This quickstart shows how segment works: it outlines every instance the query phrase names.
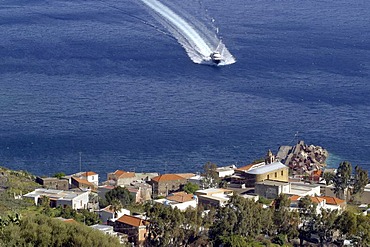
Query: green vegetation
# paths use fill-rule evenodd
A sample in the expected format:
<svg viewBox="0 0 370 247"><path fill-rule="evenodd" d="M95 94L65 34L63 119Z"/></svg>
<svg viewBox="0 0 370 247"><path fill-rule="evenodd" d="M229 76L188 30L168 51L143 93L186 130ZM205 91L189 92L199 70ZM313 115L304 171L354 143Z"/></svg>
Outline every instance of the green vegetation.
<svg viewBox="0 0 370 247"><path fill-rule="evenodd" d="M341 162L335 175L332 180L334 185L334 191L337 197L343 199L350 200L354 202L361 196L364 190L365 186L369 183L368 172L364 170L358 166L355 167L355 171L352 177L352 167L351 163L347 161ZM351 194L351 198L350 197Z"/></svg>
<svg viewBox="0 0 370 247"><path fill-rule="evenodd" d="M204 173L203 175L204 177L202 181L203 185L203 188L208 189L206 188L210 188L217 187L221 181L221 180L218 176L218 174L216 170L217 169L217 165L213 163L209 162L208 162L204 165L203 170L204 168Z"/></svg>
<svg viewBox="0 0 370 247"><path fill-rule="evenodd" d="M325 179L326 185L332 184L331 183L333 182L335 175L335 173L331 172L324 172L323 177L324 181Z"/></svg>
<svg viewBox="0 0 370 247"><path fill-rule="evenodd" d="M59 173L55 173L54 176L55 177L60 179L64 177L65 176L67 175L63 172L57 172Z"/></svg>
<svg viewBox="0 0 370 247"><path fill-rule="evenodd" d="M148 204L146 209L147 215L151 222L147 242L149 246L181 246L206 246L211 244L215 246L291 246L299 240L303 245L305 241L315 238L321 245L326 246L332 244L334 232L338 232L341 239L356 239L358 246L370 246L370 216L364 216L356 212L346 211L339 215L337 211L322 210L321 214L317 214L316 206L309 197L304 197L299 203L299 211L289 211L290 200L284 195L280 195L271 208L263 208L261 203L252 201L236 195L230 199L228 204L222 208L213 209L206 214L202 213L204 209L189 209L184 212L158 204L152 205Z"/></svg>
<svg viewBox="0 0 370 247"><path fill-rule="evenodd" d="M290 246L297 245L298 240L303 245L305 241L314 239L322 246L330 246L333 242L333 236L335 232L339 233L341 239L351 239L355 241L357 246L370 246L370 216L362 216L352 204L341 215L336 211L321 210L321 214L317 214L317 205L308 197L304 197L299 201L297 210L291 212L289 198L285 195L281 195L274 201L261 197L259 201L255 202L236 195L232 196L227 205L221 208L211 208L206 211L200 206L196 209L188 209L184 212L159 204L149 204L143 205L135 204L134 199L126 188L118 187L106 193L105 198L101 206L111 205L111 209L116 213L123 208L127 208L134 212L145 212L150 222L148 236L146 242L147 246L258 246ZM35 177L23 171L12 171L0 167L0 247L5 246L109 246L118 246L118 240L91 229L85 226L99 223L98 215L87 210L74 210L69 207L51 208L49 198L42 198L42 204L34 207L33 202L22 199L14 199L19 195L33 190L40 186L34 182ZM367 172L356 165L353 173L352 165L348 162L342 162L339 166L337 174L324 175L327 183L333 183L337 195L348 198L349 193L353 201L361 196L365 186L369 181ZM207 163L204 167L205 187L219 185L221 181L217 174L215 164ZM193 193L200 187L191 183L184 185L184 190L189 193ZM65 223L53 217L73 218L77 223ZM62 176L62 172L55 175ZM264 205L273 205L268 208Z"/></svg>
<svg viewBox="0 0 370 247"><path fill-rule="evenodd" d="M195 191L199 190L199 186L196 184L189 182L184 186L183 190L184 188L184 191L188 193L189 194L194 194L195 192Z"/></svg>
<svg viewBox="0 0 370 247"><path fill-rule="evenodd" d="M0 216L5 216L9 213L14 211L18 211L27 210L28 208L33 206L33 202L28 200L19 199L15 199L16 197L32 191L40 186L35 182L35 177L27 172L23 171L15 171L0 167Z"/></svg>
<svg viewBox="0 0 370 247"><path fill-rule="evenodd" d="M50 208L50 206L45 203L41 206L42 208L41 213L47 216L52 217L61 217L65 219L73 219L78 222L83 223L89 226L92 225L101 223L101 222L98 215L85 209L79 210L78 211L73 209L69 206L65 207Z"/></svg>
<svg viewBox="0 0 370 247"><path fill-rule="evenodd" d="M8 247L17 246L65 246L121 246L117 238L111 237L103 233L78 223L67 223L42 215L36 216L29 216L15 222L11 222L6 226L1 228L0 235L0 246Z"/></svg>
<svg viewBox="0 0 370 247"><path fill-rule="evenodd" d="M130 193L127 188L122 187L118 186L105 194L105 198L108 205L111 205L113 201L118 200L121 202L122 206L124 206L132 204L134 202L134 198L133 197Z"/></svg>
<svg viewBox="0 0 370 247"><path fill-rule="evenodd" d="M333 180L334 186L334 191L335 193L338 198L345 198L345 192L348 188L350 184L350 180L352 171L352 167L350 163L346 161L342 161L344 162L341 162L337 170L336 176L335 176Z"/></svg>
<svg viewBox="0 0 370 247"><path fill-rule="evenodd" d="M365 186L369 183L368 172L364 170L358 166L357 167L356 165L355 170L354 178L352 195L354 198L355 201L356 196L361 196L364 191Z"/></svg>

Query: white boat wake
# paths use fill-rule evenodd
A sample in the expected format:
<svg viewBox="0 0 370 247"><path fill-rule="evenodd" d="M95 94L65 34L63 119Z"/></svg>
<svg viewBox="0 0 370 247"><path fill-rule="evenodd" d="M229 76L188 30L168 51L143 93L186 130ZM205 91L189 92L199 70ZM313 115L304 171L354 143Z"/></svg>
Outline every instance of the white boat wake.
<svg viewBox="0 0 370 247"><path fill-rule="evenodd" d="M157 0L142 0L140 1L150 8L151 12L158 21L173 35L186 51L191 60L195 63L215 65L215 64L210 55L215 52L220 53L222 60L217 65L227 65L235 63L235 59L225 46L220 38L211 30L200 23L196 23L195 18L191 17L186 19L181 17L168 7Z"/></svg>

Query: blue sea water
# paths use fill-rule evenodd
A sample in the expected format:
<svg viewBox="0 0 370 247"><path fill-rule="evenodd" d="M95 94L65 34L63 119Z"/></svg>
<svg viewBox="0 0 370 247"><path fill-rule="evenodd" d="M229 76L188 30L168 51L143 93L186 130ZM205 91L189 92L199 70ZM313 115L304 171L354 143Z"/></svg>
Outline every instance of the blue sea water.
<svg viewBox="0 0 370 247"><path fill-rule="evenodd" d="M336 166L344 159L370 170L369 154L370 146L370 2L357 0L296 1L248 0L222 1L207 0L189 1L189 9L201 4L194 16L203 21L213 17L225 44L238 61L234 65L217 67L194 64L177 41L152 27L161 25L135 0L77 1L55 0L1 0L0 8L0 165L15 169L24 169L39 175L51 175L59 171L70 173L79 171L79 152L82 152L82 169L98 172L101 176L116 169L133 171L192 172L201 170L204 163L210 160L220 166L231 164L243 165L261 157L271 148L275 153L279 146L293 144L299 139L326 148L330 153L329 165ZM138 18L148 21L152 26L143 24Z"/></svg>

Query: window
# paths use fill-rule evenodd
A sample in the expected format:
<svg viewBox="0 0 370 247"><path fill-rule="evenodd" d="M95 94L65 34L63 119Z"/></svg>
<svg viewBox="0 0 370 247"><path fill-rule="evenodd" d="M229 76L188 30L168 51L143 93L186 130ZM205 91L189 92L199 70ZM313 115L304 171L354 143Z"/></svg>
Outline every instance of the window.
<svg viewBox="0 0 370 247"><path fill-rule="evenodd" d="M269 179L269 175L267 175L267 179Z"/></svg>
<svg viewBox="0 0 370 247"><path fill-rule="evenodd" d="M275 172L275 178L277 178L277 172Z"/></svg>
<svg viewBox="0 0 370 247"><path fill-rule="evenodd" d="M281 176L283 176L284 172L282 170L281 172Z"/></svg>

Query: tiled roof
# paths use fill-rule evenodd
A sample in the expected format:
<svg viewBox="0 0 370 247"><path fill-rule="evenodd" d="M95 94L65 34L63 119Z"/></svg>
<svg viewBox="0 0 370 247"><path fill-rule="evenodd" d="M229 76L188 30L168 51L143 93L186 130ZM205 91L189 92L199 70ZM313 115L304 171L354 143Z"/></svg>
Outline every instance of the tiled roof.
<svg viewBox="0 0 370 247"><path fill-rule="evenodd" d="M191 173L182 173L178 174L174 174L177 175L186 179L189 179L195 176L197 174Z"/></svg>
<svg viewBox="0 0 370 247"><path fill-rule="evenodd" d="M326 200L326 204L335 205L340 205L346 202L344 201L346 200L342 200L338 198L335 197L325 196L320 197Z"/></svg>
<svg viewBox="0 0 370 247"><path fill-rule="evenodd" d="M180 203L194 200L194 195L192 194L188 194L184 192L180 192L178 193L174 193L174 194L167 197L168 200L178 202Z"/></svg>
<svg viewBox="0 0 370 247"><path fill-rule="evenodd" d="M297 195L294 195L289 198L292 202L294 201L298 201L301 197Z"/></svg>
<svg viewBox="0 0 370 247"><path fill-rule="evenodd" d="M186 179L178 175L174 174L165 174L152 178L152 180L157 182L172 181L180 180L184 180Z"/></svg>
<svg viewBox="0 0 370 247"><path fill-rule="evenodd" d="M120 222L128 225L137 227L144 226L148 224L148 221L146 221L136 217L128 215L123 215L123 216L116 220L116 222Z"/></svg>
<svg viewBox="0 0 370 247"><path fill-rule="evenodd" d="M117 177L119 178L130 178L135 177L135 173L133 172L126 172L122 173L122 174Z"/></svg>
<svg viewBox="0 0 370 247"><path fill-rule="evenodd" d="M126 172L121 170L116 170L113 174L117 176L119 176L123 174L124 173Z"/></svg>
<svg viewBox="0 0 370 247"><path fill-rule="evenodd" d="M92 171L89 171L85 173L85 176L89 176L98 175L98 174Z"/></svg>
<svg viewBox="0 0 370 247"><path fill-rule="evenodd" d="M90 182L85 179L78 178L76 177L72 177L72 179L73 179L79 183L80 184L84 184L92 187L96 186L94 184Z"/></svg>
<svg viewBox="0 0 370 247"><path fill-rule="evenodd" d="M318 204L322 202L323 200L324 202L324 199L320 197L310 197L310 198L313 203L317 203Z"/></svg>
<svg viewBox="0 0 370 247"><path fill-rule="evenodd" d="M249 164L251 165L244 166L236 169L236 170L243 171L247 171L253 167L255 165L253 164Z"/></svg>
<svg viewBox="0 0 370 247"><path fill-rule="evenodd" d="M128 172L120 170L116 170L113 174L118 178L128 178L135 177L135 173L133 172Z"/></svg>

